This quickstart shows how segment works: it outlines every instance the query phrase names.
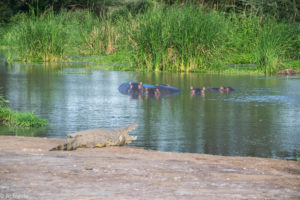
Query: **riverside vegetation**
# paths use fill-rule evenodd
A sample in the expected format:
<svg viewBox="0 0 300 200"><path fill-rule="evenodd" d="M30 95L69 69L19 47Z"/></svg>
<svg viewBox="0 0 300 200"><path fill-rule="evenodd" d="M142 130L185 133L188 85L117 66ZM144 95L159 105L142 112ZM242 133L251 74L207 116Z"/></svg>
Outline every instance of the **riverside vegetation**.
<svg viewBox="0 0 300 200"><path fill-rule="evenodd" d="M265 11L266 6L258 4L256 0L248 1L238 0L228 8L223 1L201 1L207 4L195 1L160 1L123 1L127 3L96 13L92 8L67 10L63 8L56 10L52 6L42 11L32 6L29 12L18 13L10 18L9 22L1 26L1 45L9 48L8 60L21 60L25 62L32 62L41 61L45 62L79 60L87 60L97 63L124 63L117 68L123 70L166 71L184 71L188 72L211 71L235 71L235 64L252 64L256 65L254 72L273 73L283 68L300 68L300 34L299 15L296 5L291 15L282 15L282 12L270 10ZM275 0L266 2L281 6L290 1L292 7L294 1ZM213 2L222 2L217 5Z"/></svg>
<svg viewBox="0 0 300 200"><path fill-rule="evenodd" d="M37 116L32 112L27 112L23 113L17 112L13 112L7 105L8 101L0 94L0 124L6 125L10 127L17 128L22 128L39 127L46 126L48 122L44 119L42 119Z"/></svg>

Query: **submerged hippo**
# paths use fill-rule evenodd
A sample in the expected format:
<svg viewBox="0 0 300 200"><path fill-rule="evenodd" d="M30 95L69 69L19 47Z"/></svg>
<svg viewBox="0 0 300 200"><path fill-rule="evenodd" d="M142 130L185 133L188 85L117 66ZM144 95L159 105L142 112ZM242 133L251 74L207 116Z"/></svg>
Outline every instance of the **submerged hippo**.
<svg viewBox="0 0 300 200"><path fill-rule="evenodd" d="M178 89L174 87L167 85L163 84L157 85L143 84L141 81L140 83L133 81L129 81L131 82L126 82L121 84L118 89L120 93L127 95L130 95L132 98L136 98L142 96L153 98L156 98L169 96L179 94L181 91Z"/></svg>
<svg viewBox="0 0 300 200"><path fill-rule="evenodd" d="M127 95L143 93L143 86L142 82L138 83L139 82L129 81L131 82L126 82L120 85L118 89L120 93Z"/></svg>
<svg viewBox="0 0 300 200"><path fill-rule="evenodd" d="M145 91L145 93L144 94L146 98L156 98L156 99L160 97L160 92L158 88L147 88L146 86Z"/></svg>
<svg viewBox="0 0 300 200"><path fill-rule="evenodd" d="M219 90L221 93L226 92L231 92L235 90L234 88L230 87L225 87L221 86L219 89Z"/></svg>
<svg viewBox="0 0 300 200"><path fill-rule="evenodd" d="M206 91L211 92L221 92L222 93L227 92L231 92L235 90L235 89L231 87L229 87L225 86L227 87L221 86L218 88L207 88Z"/></svg>
<svg viewBox="0 0 300 200"><path fill-rule="evenodd" d="M206 87L200 88L193 88L193 86L191 86L190 91L191 96L198 95L200 95L204 96L206 91L209 92L219 92L221 93L228 92L226 93L230 92L235 91L235 89L231 87L226 87L222 86L219 88L204 88Z"/></svg>
<svg viewBox="0 0 300 200"><path fill-rule="evenodd" d="M157 90L158 93L159 91L160 96L167 96L179 94L182 91L177 88L173 87L169 85L163 84L161 84L156 86Z"/></svg>
<svg viewBox="0 0 300 200"><path fill-rule="evenodd" d="M198 95L204 95L206 90L206 88L205 87L201 88L193 88L193 86L190 87L190 92L191 96Z"/></svg>
<svg viewBox="0 0 300 200"><path fill-rule="evenodd" d="M127 93L131 95L139 95L143 94L144 90L142 82L138 83L129 82L129 88Z"/></svg>
<svg viewBox="0 0 300 200"><path fill-rule="evenodd" d="M206 91L211 92L218 92L219 90L219 88L207 88Z"/></svg>

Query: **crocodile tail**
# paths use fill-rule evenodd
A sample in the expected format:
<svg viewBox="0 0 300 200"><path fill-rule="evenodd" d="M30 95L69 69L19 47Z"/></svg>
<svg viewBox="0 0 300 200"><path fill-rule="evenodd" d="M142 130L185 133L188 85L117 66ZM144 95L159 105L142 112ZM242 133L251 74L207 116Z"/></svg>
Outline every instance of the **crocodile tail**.
<svg viewBox="0 0 300 200"><path fill-rule="evenodd" d="M67 150L74 150L77 148L71 147L73 146L68 143L66 143L64 144L58 145L58 146L51 149L48 151L52 151Z"/></svg>

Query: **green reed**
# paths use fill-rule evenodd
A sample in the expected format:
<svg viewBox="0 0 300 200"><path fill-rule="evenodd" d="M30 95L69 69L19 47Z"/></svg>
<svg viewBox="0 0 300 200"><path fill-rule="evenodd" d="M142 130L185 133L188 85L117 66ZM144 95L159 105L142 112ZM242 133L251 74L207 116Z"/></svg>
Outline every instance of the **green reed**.
<svg viewBox="0 0 300 200"><path fill-rule="evenodd" d="M227 45L227 49L233 51L230 53L232 60L227 60L232 63L252 63L257 65L257 70L268 74L279 70L286 61L290 59L295 60L299 59L299 41L300 28L299 24L292 24L279 22L269 19L263 19L262 17L253 15L248 15L244 14L240 15L233 14L230 16L231 20L230 25L230 39Z"/></svg>
<svg viewBox="0 0 300 200"><path fill-rule="evenodd" d="M81 40L82 53L93 55L109 55L115 53L118 49L118 45L120 37L120 33L118 31L118 27L114 24L110 18L93 16L92 13L88 13L85 23L79 25Z"/></svg>
<svg viewBox="0 0 300 200"><path fill-rule="evenodd" d="M129 40L134 50L131 55L134 64L139 68L147 70L164 71L192 71L206 69L206 67L217 63L216 57L221 53L223 48L222 41L226 38L225 31L226 24L220 15L213 13L209 13L203 12L201 8L183 7L174 7L167 8L161 7L156 7L143 14L137 15L129 26L128 35Z"/></svg>
<svg viewBox="0 0 300 200"><path fill-rule="evenodd" d="M71 59L72 55L79 55L80 60L86 56L111 56L115 62L121 63L128 62L133 70L157 71L217 71L228 70L225 66L232 64L256 64L258 72L271 73L276 71L283 66L290 60L299 60L300 28L299 23L289 23L279 22L267 17L263 17L251 12L227 13L202 8L201 6L179 5L166 6L158 3L153 3L150 7L140 12L133 12L128 9L124 8L115 12L105 13L99 16L89 10L77 11L67 11L63 10L57 13L49 12L39 16L22 14L15 17L10 29L2 31L4 35L1 43L17 49L22 61L32 60L54 61L58 59ZM99 62L104 62L101 58Z"/></svg>
<svg viewBox="0 0 300 200"><path fill-rule="evenodd" d="M10 102L9 101L5 99L3 95L0 92L0 125L2 124L7 125L13 127L25 127L23 128L30 127L41 127L47 125L47 121L44 119L42 119L35 115L34 114L33 112L26 112L24 113L14 112L6 105Z"/></svg>
<svg viewBox="0 0 300 200"><path fill-rule="evenodd" d="M291 57L295 59L299 59L299 38L300 30L298 25L298 30L293 27L292 25L280 23L275 23L270 20L264 22L259 32L254 55L255 59L255 63L258 65L258 69L268 74L269 73L276 72L280 67L283 63L283 61ZM298 34L298 48L296 48L297 44L296 38Z"/></svg>
<svg viewBox="0 0 300 200"><path fill-rule="evenodd" d="M11 28L10 32L6 36L7 44L12 47L16 47L21 58L25 61L30 60L34 60L51 61L56 60L64 55L65 48L66 32L61 15L55 15L51 12L44 16L37 17L33 15L29 16L25 15L22 15L23 19Z"/></svg>
<svg viewBox="0 0 300 200"><path fill-rule="evenodd" d="M299 59L299 24L291 24L279 22L269 19L262 19L262 17L251 14L238 14L232 13L225 15L214 11L204 12L201 7L179 6L173 6L171 7L156 7L146 13L136 16L129 26L127 34L133 50L131 56L133 65L139 69L151 71L214 71L224 70L224 66L231 64L257 64L257 70L266 73L271 73L277 71L287 59Z"/></svg>
<svg viewBox="0 0 300 200"><path fill-rule="evenodd" d="M44 119L42 119L35 115L34 114L33 112L26 112L24 113L14 112L8 107L4 106L0 106L0 123L12 127L25 127L23 128L30 127L41 127L47 125L47 121Z"/></svg>

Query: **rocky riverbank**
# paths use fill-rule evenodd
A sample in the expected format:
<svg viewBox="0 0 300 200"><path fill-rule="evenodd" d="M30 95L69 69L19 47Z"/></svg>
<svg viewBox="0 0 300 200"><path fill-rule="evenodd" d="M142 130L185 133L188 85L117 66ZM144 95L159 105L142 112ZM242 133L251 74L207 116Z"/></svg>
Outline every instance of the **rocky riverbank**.
<svg viewBox="0 0 300 200"><path fill-rule="evenodd" d="M300 199L300 163L295 161L247 157L230 157L199 154L161 152L126 146L122 147L112 147L89 149L79 149L75 151L58 151L50 152L49 149L64 141L60 139L4 136L0 136L0 199L121 199L244 199Z"/></svg>

